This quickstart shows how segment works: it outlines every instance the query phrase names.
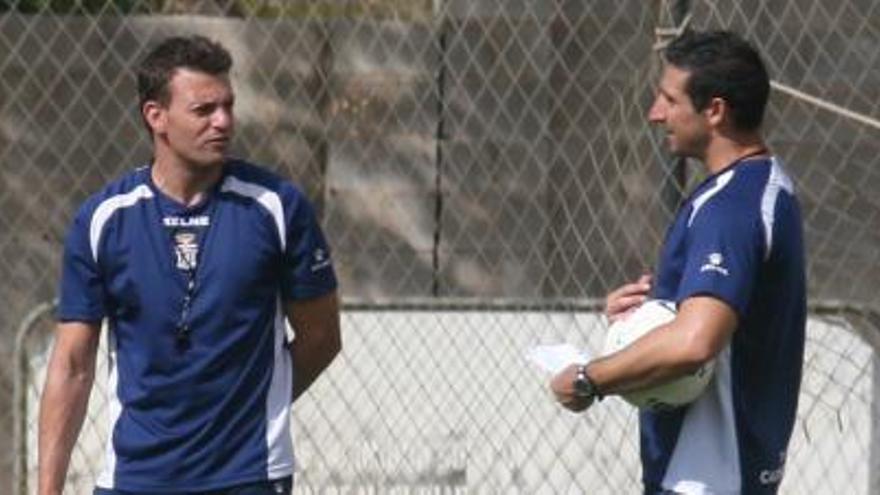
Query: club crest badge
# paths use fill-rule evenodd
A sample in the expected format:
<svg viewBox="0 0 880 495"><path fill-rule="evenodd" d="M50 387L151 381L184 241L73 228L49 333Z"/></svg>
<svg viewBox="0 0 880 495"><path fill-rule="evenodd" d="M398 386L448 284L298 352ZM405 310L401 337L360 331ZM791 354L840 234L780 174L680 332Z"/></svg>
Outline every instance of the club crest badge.
<svg viewBox="0 0 880 495"><path fill-rule="evenodd" d="M173 237L175 246L176 260L176 265L178 269L186 271L193 270L197 267L198 259L198 254L199 248L196 234L191 232L176 232Z"/></svg>

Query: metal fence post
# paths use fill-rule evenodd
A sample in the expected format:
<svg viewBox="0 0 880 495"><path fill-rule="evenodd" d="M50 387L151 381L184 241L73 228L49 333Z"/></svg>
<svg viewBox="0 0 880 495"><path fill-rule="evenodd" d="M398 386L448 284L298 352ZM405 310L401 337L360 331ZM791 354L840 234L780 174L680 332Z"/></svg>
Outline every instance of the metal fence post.
<svg viewBox="0 0 880 495"><path fill-rule="evenodd" d="M851 322L860 321L868 321L868 330L862 334L863 340L873 348L873 366L871 392L871 412L874 419L871 423L870 440L868 456L868 481L867 493L873 495L880 495L880 451L880 406L880 309L872 305L835 301L819 300L809 303L809 313L817 315L842 315Z"/></svg>
<svg viewBox="0 0 880 495"><path fill-rule="evenodd" d="M30 311L22 321L16 334L14 356L15 364L14 379L13 443L16 454L15 459L15 467L12 485L12 493L16 495L28 495L28 477L27 468L28 460L27 437L27 422L28 418L27 403L27 387L30 376L29 369L29 364L25 350L26 340L33 328L36 321L45 314L52 311L56 305L56 301L39 304Z"/></svg>

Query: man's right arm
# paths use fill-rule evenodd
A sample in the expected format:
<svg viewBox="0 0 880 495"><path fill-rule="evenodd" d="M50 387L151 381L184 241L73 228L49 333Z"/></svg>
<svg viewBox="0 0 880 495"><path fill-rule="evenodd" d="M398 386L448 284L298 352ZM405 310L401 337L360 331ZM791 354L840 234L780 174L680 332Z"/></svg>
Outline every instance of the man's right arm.
<svg viewBox="0 0 880 495"><path fill-rule="evenodd" d="M39 495L50 495L62 493L72 450L80 431L86 413L89 396L93 382L100 331L100 323L65 322L57 324L56 339L49 363L46 380L40 403L38 449Z"/></svg>

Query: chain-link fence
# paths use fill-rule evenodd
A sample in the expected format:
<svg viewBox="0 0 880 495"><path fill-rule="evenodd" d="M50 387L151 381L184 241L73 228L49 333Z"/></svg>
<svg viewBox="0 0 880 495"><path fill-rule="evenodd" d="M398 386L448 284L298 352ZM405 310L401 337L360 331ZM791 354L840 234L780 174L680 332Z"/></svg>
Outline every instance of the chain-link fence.
<svg viewBox="0 0 880 495"><path fill-rule="evenodd" d="M15 356L15 334L34 307L53 298L64 230L77 204L111 178L150 159L137 108L132 67L150 44L165 34L198 32L223 41L233 53L239 152L300 182L317 205L333 248L346 304L343 354L295 412L300 491L407 492L443 487L463 492L636 493L638 473L633 412L616 402L579 417L559 411L545 393L543 380L521 359L524 348L534 342L565 339L595 349L603 328L588 301L651 266L665 226L686 187L699 177L700 169L668 160L644 120L659 62L654 48L678 26L727 27L742 33L762 49L774 79L767 138L795 176L807 220L811 296L823 313L811 320L808 362L799 425L784 489L791 493L876 493L878 465L875 321L880 263L879 140L880 16L873 1L810 2L806 0L722 2L700 1L432 0L0 0L0 333L2 362L21 364L0 368L0 428L13 431L14 411L22 421L23 449L0 447L0 492L24 483L33 467L33 399L48 344L49 316L41 312ZM71 477L88 487L103 457L89 446L102 435L101 416L88 418L97 427L83 439ZM15 368L28 380L14 404ZM106 393L98 387L91 398L99 410Z"/></svg>
<svg viewBox="0 0 880 495"><path fill-rule="evenodd" d="M537 341L568 341L597 354L605 333L584 331L601 325L594 306L587 305L557 309L443 307L351 307L344 315L345 354L296 406L293 420L298 462L296 493L573 493L596 494L640 493L636 411L619 399L610 397L584 415L565 414L549 399L545 382L523 363L523 350ZM877 327L870 313L833 305L813 305L810 319L797 427L792 438L782 494L828 493L875 494L880 486L876 399L878 392ZM51 335L50 306L41 307L21 344L20 382L27 385L16 394L20 405L18 459L18 482L35 486L36 432L33 417L45 371L46 351ZM108 391L99 386L93 393L86 422L72 460L67 492L89 494L102 463L104 443L108 437ZM97 375L107 374L103 346Z"/></svg>

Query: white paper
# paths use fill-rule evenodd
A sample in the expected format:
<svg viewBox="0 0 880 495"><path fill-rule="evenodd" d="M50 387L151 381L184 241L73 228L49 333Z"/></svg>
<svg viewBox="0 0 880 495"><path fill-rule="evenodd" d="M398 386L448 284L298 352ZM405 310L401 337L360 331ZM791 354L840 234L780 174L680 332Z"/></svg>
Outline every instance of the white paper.
<svg viewBox="0 0 880 495"><path fill-rule="evenodd" d="M559 344L538 345L529 349L526 354L527 358L543 370L552 374L556 374L572 364L584 364L588 362L590 358L586 351L577 349L572 345L567 343Z"/></svg>

